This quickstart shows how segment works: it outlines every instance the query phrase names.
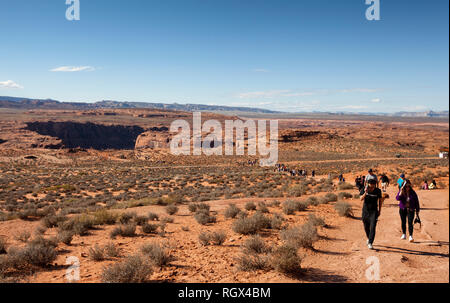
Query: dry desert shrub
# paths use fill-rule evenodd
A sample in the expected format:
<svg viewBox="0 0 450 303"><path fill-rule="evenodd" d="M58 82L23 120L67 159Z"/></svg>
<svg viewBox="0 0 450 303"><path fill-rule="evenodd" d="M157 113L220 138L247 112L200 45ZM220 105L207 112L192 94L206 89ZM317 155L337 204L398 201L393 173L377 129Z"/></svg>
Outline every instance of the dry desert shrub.
<svg viewBox="0 0 450 303"><path fill-rule="evenodd" d="M353 195L347 192L340 192L338 195L338 199L350 199L354 196Z"/></svg>
<svg viewBox="0 0 450 303"><path fill-rule="evenodd" d="M89 248L88 253L89 258L94 261L101 261L105 260L105 253L104 248L100 247L97 243L94 247Z"/></svg>
<svg viewBox="0 0 450 303"><path fill-rule="evenodd" d="M70 245L73 239L74 233L71 231L59 230L58 233L57 237L58 241L63 243L67 245Z"/></svg>
<svg viewBox="0 0 450 303"><path fill-rule="evenodd" d="M118 215L108 211L104 209L102 209L92 214L94 219L94 224L97 225L113 225L116 223Z"/></svg>
<svg viewBox="0 0 450 303"><path fill-rule="evenodd" d="M341 190L349 190L354 188L355 187L351 184L346 182L340 182L338 185L338 189Z"/></svg>
<svg viewBox="0 0 450 303"><path fill-rule="evenodd" d="M179 209L176 205L172 204L168 204L170 205L166 206L166 210L167 214L172 215L176 214L177 213Z"/></svg>
<svg viewBox="0 0 450 303"><path fill-rule="evenodd" d="M297 207L296 203L294 201L290 200L286 200L283 204L282 206L283 208L283 212L287 215L291 215L295 214Z"/></svg>
<svg viewBox="0 0 450 303"><path fill-rule="evenodd" d="M261 237L257 235L253 235L246 240L245 241L242 245L241 248L245 253L252 254L260 254L267 253L271 250L270 249Z"/></svg>
<svg viewBox="0 0 450 303"><path fill-rule="evenodd" d="M119 217L119 222L122 224L127 224L138 215L134 212L124 212L126 213L122 213Z"/></svg>
<svg viewBox="0 0 450 303"><path fill-rule="evenodd" d="M198 237L199 243L204 246L208 246L210 242L210 240L209 233L207 232L201 232Z"/></svg>
<svg viewBox="0 0 450 303"><path fill-rule="evenodd" d="M225 214L224 214L226 218L234 218L242 211L234 204L230 204L225 211Z"/></svg>
<svg viewBox="0 0 450 303"><path fill-rule="evenodd" d="M111 258L115 258L120 256L120 249L117 247L116 247L114 243L110 242L104 246L104 252L107 257Z"/></svg>
<svg viewBox="0 0 450 303"><path fill-rule="evenodd" d="M7 250L7 242L6 238L0 237L0 254L6 254Z"/></svg>
<svg viewBox="0 0 450 303"><path fill-rule="evenodd" d="M308 197L308 200L307 198L306 203L309 205L316 206L320 204L319 199L318 201L317 197Z"/></svg>
<svg viewBox="0 0 450 303"><path fill-rule="evenodd" d="M195 220L200 224L203 225L205 225L209 223L215 223L216 221L216 217L210 214L209 209L201 208L199 208L194 215Z"/></svg>
<svg viewBox="0 0 450 303"><path fill-rule="evenodd" d="M310 222L304 224L300 226L296 226L288 229L281 232L281 238L287 245L295 247L313 248L313 243L318 240L317 228Z"/></svg>
<svg viewBox="0 0 450 303"><path fill-rule="evenodd" d="M337 212L340 216L351 217L353 217L353 213L352 208L350 204L346 202L340 201L341 202L337 202L334 207Z"/></svg>
<svg viewBox="0 0 450 303"><path fill-rule="evenodd" d="M158 229L158 225L156 224L146 223L141 226L141 228L143 233L147 234L156 233L157 229Z"/></svg>
<svg viewBox="0 0 450 303"><path fill-rule="evenodd" d="M114 264L104 268L103 270L101 279L103 283L140 283L144 282L153 271L150 263L144 257L137 255L127 257L124 261Z"/></svg>
<svg viewBox="0 0 450 303"><path fill-rule="evenodd" d="M312 225L322 227L326 226L324 219L313 214L309 214L308 217L308 222L311 222Z"/></svg>
<svg viewBox="0 0 450 303"><path fill-rule="evenodd" d="M301 269L301 262L302 260L300 256L298 256L297 249L295 246L283 245L274 250L274 251L271 255L271 264L274 269L279 272L286 275L297 274Z"/></svg>
<svg viewBox="0 0 450 303"><path fill-rule="evenodd" d="M148 244L144 244L141 248L141 252L144 254L142 255L149 257L150 261L155 265L161 267L168 265L170 262L174 260L174 257L159 243L152 243Z"/></svg>
<svg viewBox="0 0 450 303"><path fill-rule="evenodd" d="M118 226L113 229L110 233L110 237L113 239L117 236L119 235L123 237L131 237L136 236L136 225L132 223L129 223L129 224Z"/></svg>
<svg viewBox="0 0 450 303"><path fill-rule="evenodd" d="M242 271L250 271L263 270L268 269L268 258L267 256L263 256L256 254L243 254L236 258L236 260L238 264L238 269Z"/></svg>
<svg viewBox="0 0 450 303"><path fill-rule="evenodd" d="M257 207L256 206L253 202L247 202L244 207L247 211L256 210Z"/></svg>
<svg viewBox="0 0 450 303"><path fill-rule="evenodd" d="M150 212L149 211L148 215L147 215L149 220L152 221L157 221L159 220L159 216L157 214Z"/></svg>

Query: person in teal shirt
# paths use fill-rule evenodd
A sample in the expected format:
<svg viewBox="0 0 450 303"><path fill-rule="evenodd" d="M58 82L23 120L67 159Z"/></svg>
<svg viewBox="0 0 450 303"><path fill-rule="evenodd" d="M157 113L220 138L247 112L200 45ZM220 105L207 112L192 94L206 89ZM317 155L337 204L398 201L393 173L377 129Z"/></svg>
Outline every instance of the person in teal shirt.
<svg viewBox="0 0 450 303"><path fill-rule="evenodd" d="M399 191L402 187L403 185L403 184L405 181L405 175L402 173L400 176L400 177L397 182L398 184Z"/></svg>

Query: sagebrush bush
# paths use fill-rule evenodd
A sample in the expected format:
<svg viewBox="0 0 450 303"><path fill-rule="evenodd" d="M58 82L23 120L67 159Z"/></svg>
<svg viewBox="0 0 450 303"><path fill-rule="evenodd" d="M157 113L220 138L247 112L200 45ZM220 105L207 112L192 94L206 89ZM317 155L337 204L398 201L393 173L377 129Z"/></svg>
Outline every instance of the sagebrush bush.
<svg viewBox="0 0 450 303"><path fill-rule="evenodd" d="M271 264L274 269L280 273L289 275L292 274L296 274L300 271L301 267L301 257L298 256L297 249L295 246L283 245L274 250L271 256Z"/></svg>
<svg viewBox="0 0 450 303"><path fill-rule="evenodd" d="M338 199L349 199L353 197L354 196L350 193L346 192L340 192L338 195Z"/></svg>
<svg viewBox="0 0 450 303"><path fill-rule="evenodd" d="M273 214L273 215L270 221L270 225L271 229L278 229L278 230L282 228L283 220L283 218L281 214Z"/></svg>
<svg viewBox="0 0 450 303"><path fill-rule="evenodd" d="M118 226L113 229L110 234L110 237L113 239L117 236L119 235L123 237L131 237L136 236L136 225L132 223L129 223L129 224Z"/></svg>
<svg viewBox="0 0 450 303"><path fill-rule="evenodd" d="M242 254L237 258L238 268L239 270L244 271L251 271L268 269L268 259L266 256L262 256L257 254Z"/></svg>
<svg viewBox="0 0 450 303"><path fill-rule="evenodd" d="M101 279L103 283L143 283L152 272L151 264L145 259L142 256L136 255L127 257L124 261L109 266L104 268L103 270Z"/></svg>
<svg viewBox="0 0 450 303"><path fill-rule="evenodd" d="M312 225L317 226L323 227L326 226L324 219L313 214L309 214L308 217L308 223L309 221Z"/></svg>
<svg viewBox="0 0 450 303"><path fill-rule="evenodd" d="M209 237L210 237L211 242L215 245L222 245L225 241L227 237L226 233L222 230L218 231L217 231L210 233Z"/></svg>
<svg viewBox="0 0 450 303"><path fill-rule="evenodd" d="M323 198L323 203L334 202L338 200L338 196L336 194L332 193L327 193Z"/></svg>
<svg viewBox="0 0 450 303"><path fill-rule="evenodd" d="M287 245L295 247L313 248L313 243L318 240L317 228L309 222L304 224L300 226L296 226L288 229L281 232L281 238Z"/></svg>
<svg viewBox="0 0 450 303"><path fill-rule="evenodd" d="M216 217L211 215L209 212L209 210L200 208L201 209L198 209L194 216L195 220L200 224L205 225L209 223L215 223L216 221Z"/></svg>
<svg viewBox="0 0 450 303"><path fill-rule="evenodd" d="M320 203L318 199L316 198L318 197L308 197L308 199L306 201L307 205L317 206Z"/></svg>
<svg viewBox="0 0 450 303"><path fill-rule="evenodd" d="M269 252L270 250L269 248L261 237L257 235L254 235L245 240L241 247L244 252L244 253L255 254L260 254Z"/></svg>
<svg viewBox="0 0 450 303"><path fill-rule="evenodd" d="M177 213L179 209L176 205L172 204L171 204L167 206L166 205L166 210L167 214L172 215L176 214Z"/></svg>
<svg viewBox="0 0 450 303"><path fill-rule="evenodd" d="M354 186L353 185L346 182L340 182L338 185L338 189L341 190L349 190L354 188Z"/></svg>
<svg viewBox="0 0 450 303"><path fill-rule="evenodd" d="M247 211L256 210L257 207L256 207L255 203L251 202L247 202L244 207Z"/></svg>
<svg viewBox="0 0 450 303"><path fill-rule="evenodd" d="M296 203L294 201L290 200L286 200L283 204L282 206L283 208L283 212L287 215L291 215L295 214L297 207Z"/></svg>
<svg viewBox="0 0 450 303"><path fill-rule="evenodd" d="M150 244L146 244L141 247L141 251L144 255L149 257L150 261L157 266L162 267L167 265L172 261L175 259L173 257L161 244L157 243L152 243Z"/></svg>
<svg viewBox="0 0 450 303"><path fill-rule="evenodd" d="M146 223L141 226L141 228L143 233L148 234L152 233L156 233L157 229L158 229L158 225L156 224Z"/></svg>
<svg viewBox="0 0 450 303"><path fill-rule="evenodd" d="M350 204L346 202L340 201L341 202L337 202L334 207L337 212L340 216L351 217L353 217L353 213L352 208Z"/></svg>
<svg viewBox="0 0 450 303"><path fill-rule="evenodd" d="M97 243L94 247L89 248L88 253L89 258L94 261L101 261L105 260L105 255L104 248L100 247Z"/></svg>
<svg viewBox="0 0 450 303"><path fill-rule="evenodd" d="M60 230L58 233L57 237L58 241L63 243L67 245L70 245L73 239L74 234L72 231L68 231Z"/></svg>
<svg viewBox="0 0 450 303"><path fill-rule="evenodd" d="M239 214L241 210L234 204L230 204L225 211L225 214L224 214L226 218L234 218Z"/></svg>
<svg viewBox="0 0 450 303"><path fill-rule="evenodd" d="M0 254L6 254L7 250L7 240L4 238L0 237Z"/></svg>
<svg viewBox="0 0 450 303"><path fill-rule="evenodd" d="M122 213L119 217L119 222L123 224L128 224L131 220L137 216L135 212L124 212L126 213Z"/></svg>
<svg viewBox="0 0 450 303"><path fill-rule="evenodd" d="M117 247L116 247L114 243L110 242L111 243L106 244L103 249L106 256L110 258L115 258L120 256L120 249Z"/></svg>
<svg viewBox="0 0 450 303"><path fill-rule="evenodd" d="M201 232L198 237L199 243L204 246L208 246L210 242L210 237L208 232Z"/></svg>
<svg viewBox="0 0 450 303"><path fill-rule="evenodd" d="M151 221L157 221L159 220L159 216L156 214L151 212L149 213L148 214L148 219Z"/></svg>
<svg viewBox="0 0 450 303"><path fill-rule="evenodd" d="M97 225L113 225L116 223L118 215L108 211L104 209L102 209L92 214L94 219L94 224Z"/></svg>

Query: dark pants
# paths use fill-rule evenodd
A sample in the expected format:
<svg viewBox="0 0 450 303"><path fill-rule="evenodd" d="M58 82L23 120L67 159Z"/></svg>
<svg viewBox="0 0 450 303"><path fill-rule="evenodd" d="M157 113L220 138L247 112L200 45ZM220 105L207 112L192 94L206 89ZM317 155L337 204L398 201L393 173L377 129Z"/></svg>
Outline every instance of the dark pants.
<svg viewBox="0 0 450 303"><path fill-rule="evenodd" d="M413 233L413 224L415 216L415 212L414 210L410 210L405 208L406 209L400 209L399 212L401 219L401 225L403 234L406 234L406 221L408 221L408 227L409 233L412 237Z"/></svg>
<svg viewBox="0 0 450 303"><path fill-rule="evenodd" d="M375 236L376 231L376 227L378 215L378 211L376 210L371 210L363 209L362 215L362 219L366 235L368 239L370 244L373 244Z"/></svg>

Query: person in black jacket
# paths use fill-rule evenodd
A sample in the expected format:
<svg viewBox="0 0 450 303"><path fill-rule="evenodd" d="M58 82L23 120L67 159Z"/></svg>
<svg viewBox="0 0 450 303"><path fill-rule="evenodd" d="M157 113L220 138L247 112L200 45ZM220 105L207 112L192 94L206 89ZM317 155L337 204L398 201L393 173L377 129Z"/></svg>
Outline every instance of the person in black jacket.
<svg viewBox="0 0 450 303"><path fill-rule="evenodd" d="M364 227L365 232L367 237L367 244L369 249L373 249L373 244L375 237L377 220L381 213L382 203L382 194L381 190L377 186L377 181L374 179L369 179L367 182L367 187L361 191L361 201L364 201L362 212L362 219Z"/></svg>

